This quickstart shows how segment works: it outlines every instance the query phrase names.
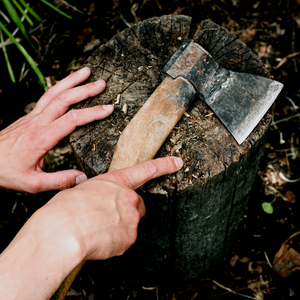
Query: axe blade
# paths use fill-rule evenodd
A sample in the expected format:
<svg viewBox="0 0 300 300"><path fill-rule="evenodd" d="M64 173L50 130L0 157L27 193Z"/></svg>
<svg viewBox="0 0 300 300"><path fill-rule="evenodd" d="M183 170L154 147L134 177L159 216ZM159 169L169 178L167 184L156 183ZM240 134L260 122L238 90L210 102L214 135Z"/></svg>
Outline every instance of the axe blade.
<svg viewBox="0 0 300 300"><path fill-rule="evenodd" d="M267 112L279 94L283 86L281 83L264 77L243 73L228 71L227 80L221 84L222 88L204 99L238 143L241 144L249 135Z"/></svg>
<svg viewBox="0 0 300 300"><path fill-rule="evenodd" d="M195 88L200 99L206 102L224 125L240 145L244 141L256 126L274 102L283 87L283 84L267 78L247 73L235 72L223 68L212 58L208 52L199 45L195 43L190 39L186 39L162 70L161 76L163 80L167 75L174 79L178 77L183 77L189 81Z"/></svg>

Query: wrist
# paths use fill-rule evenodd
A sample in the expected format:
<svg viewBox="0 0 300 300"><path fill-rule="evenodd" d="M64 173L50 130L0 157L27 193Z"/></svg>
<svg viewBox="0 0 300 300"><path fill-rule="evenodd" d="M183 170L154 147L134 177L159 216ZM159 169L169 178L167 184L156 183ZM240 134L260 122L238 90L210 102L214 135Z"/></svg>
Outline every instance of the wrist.
<svg viewBox="0 0 300 300"><path fill-rule="evenodd" d="M84 260L85 256L84 248L77 237L75 230L70 226L71 222L64 216L58 213L43 207L36 214L36 219L35 223L39 226L38 234L40 242L40 251L49 255L49 257L53 257L53 262L57 261L57 262L60 267L62 277L66 277L76 266Z"/></svg>
<svg viewBox="0 0 300 300"><path fill-rule="evenodd" d="M66 234L57 221L57 214L51 214L46 210L40 209L29 219L11 243L0 256L0 290L3 290L5 295L9 296L9 299L49 299L69 273L81 262L83 256L80 245L75 237L70 234Z"/></svg>

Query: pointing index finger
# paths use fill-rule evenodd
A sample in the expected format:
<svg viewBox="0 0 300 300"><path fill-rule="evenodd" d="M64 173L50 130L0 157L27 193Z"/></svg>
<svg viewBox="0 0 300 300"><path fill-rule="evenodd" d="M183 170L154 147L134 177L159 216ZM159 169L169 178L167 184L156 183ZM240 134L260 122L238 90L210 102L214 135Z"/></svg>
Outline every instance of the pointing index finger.
<svg viewBox="0 0 300 300"><path fill-rule="evenodd" d="M104 175L101 175L103 180L103 176L105 176L107 180L124 185L133 189L133 191L150 180L164 175L173 173L179 170L183 166L183 162L181 158L175 157L166 157L164 158L160 158L153 160L146 161L131 167L120 170L113 171Z"/></svg>

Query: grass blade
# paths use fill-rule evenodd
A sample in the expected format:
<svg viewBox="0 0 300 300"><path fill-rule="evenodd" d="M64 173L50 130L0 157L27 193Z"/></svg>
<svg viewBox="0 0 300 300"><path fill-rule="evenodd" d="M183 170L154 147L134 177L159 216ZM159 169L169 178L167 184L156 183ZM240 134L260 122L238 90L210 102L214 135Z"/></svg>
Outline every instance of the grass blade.
<svg viewBox="0 0 300 300"><path fill-rule="evenodd" d="M6 49L6 47L4 46L2 47L3 51L7 66L10 77L12 82L14 83L16 82L15 79L13 71L10 63ZM3 34L2 35L2 30L0 30L0 42L3 43L4 43Z"/></svg>
<svg viewBox="0 0 300 300"><path fill-rule="evenodd" d="M30 39L26 31L23 23L22 22L15 9L9 0L2 0L6 8L12 19L17 26L20 30L28 42L35 51L36 51L35 47L34 46L30 40Z"/></svg>
<svg viewBox="0 0 300 300"><path fill-rule="evenodd" d="M26 19L30 26L33 26L34 24L32 20L30 18L24 11L22 7L20 5L16 0L12 0L14 4L19 10L24 17Z"/></svg>
<svg viewBox="0 0 300 300"><path fill-rule="evenodd" d="M1 11L3 10L0 10L0 14L5 20L8 24L10 23L10 19Z"/></svg>
<svg viewBox="0 0 300 300"><path fill-rule="evenodd" d="M5 47L5 46L13 44L13 43L8 37L8 39L3 42L4 43L0 42L0 48ZM22 41L22 39L18 38L16 38L17 43L18 42Z"/></svg>
<svg viewBox="0 0 300 300"><path fill-rule="evenodd" d="M66 17L70 19L71 19L73 18L69 15L65 13L59 9L58 8L47 1L45 0L39 0L50 7L54 10Z"/></svg>
<svg viewBox="0 0 300 300"><path fill-rule="evenodd" d="M12 35L6 28L2 22L0 20L0 29L2 29L8 37L12 40L19 50L23 55L34 71L42 84L46 92L47 88L47 87L44 76L43 75L38 67L32 58L27 52L21 44L17 42L15 38Z"/></svg>
<svg viewBox="0 0 300 300"><path fill-rule="evenodd" d="M19 0L20 2L24 7L37 21L42 22L42 18L30 7L27 4L24 0Z"/></svg>

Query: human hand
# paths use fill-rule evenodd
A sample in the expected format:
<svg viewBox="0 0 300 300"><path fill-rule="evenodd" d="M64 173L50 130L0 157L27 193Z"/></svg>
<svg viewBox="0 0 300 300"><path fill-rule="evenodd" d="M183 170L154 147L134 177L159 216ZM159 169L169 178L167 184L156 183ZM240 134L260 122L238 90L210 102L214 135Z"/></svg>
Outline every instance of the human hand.
<svg viewBox="0 0 300 300"><path fill-rule="evenodd" d="M78 87L74 87L88 78L90 74L90 69L86 67L73 73L48 90L37 103L34 109L28 114L15 122L0 132L0 188L15 190L33 193L49 190L60 190L68 188L86 179L86 177L83 172L76 170L68 170L51 173L46 173L42 170L46 153L50 150L63 138L72 132L77 127L93 121L103 119L112 113L113 109L113 105L99 106L77 110L71 110L67 112L69 106L85 99L89 97L97 95L105 89L105 82L101 80Z"/></svg>
<svg viewBox="0 0 300 300"><path fill-rule="evenodd" d="M182 167L183 163L180 158L172 157L166 157L148 161L142 163L122 170L113 171L102 175L97 176L84 182L73 188L60 192L43 207L44 214L44 218L55 216L55 220L49 220L49 224L56 224L58 231L65 231L64 234L71 236L78 242L80 252L81 260L88 260L92 259L101 260L114 256L123 254L136 240L137 232L137 227L140 219L145 213L145 208L143 200L134 190L151 179L178 171Z"/></svg>
<svg viewBox="0 0 300 300"><path fill-rule="evenodd" d="M93 178L83 182L73 188L58 193L44 206L35 213L26 223L11 243L0 256L0 289L4 298L15 299L33 299L40 300L49 299L69 273L84 260L99 259L105 259L122 254L135 242L137 235L137 229L140 218L145 214L145 208L143 200L134 190L146 182L154 178L177 171L181 168L183 163L180 158L168 157L145 162L135 166L121 170L113 171Z"/></svg>

